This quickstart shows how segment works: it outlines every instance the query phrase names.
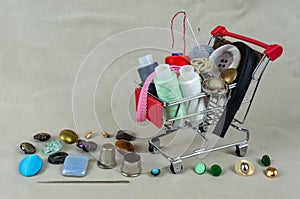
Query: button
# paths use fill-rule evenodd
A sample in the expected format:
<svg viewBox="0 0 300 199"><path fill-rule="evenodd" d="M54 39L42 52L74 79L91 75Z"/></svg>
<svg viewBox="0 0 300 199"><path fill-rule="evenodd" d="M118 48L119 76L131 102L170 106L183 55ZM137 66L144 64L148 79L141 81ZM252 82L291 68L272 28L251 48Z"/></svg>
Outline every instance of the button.
<svg viewBox="0 0 300 199"><path fill-rule="evenodd" d="M87 156L73 155L68 155L65 159L64 164L62 170L62 174L65 176L71 176L82 177L86 175L86 172L88 167L89 159Z"/></svg>
<svg viewBox="0 0 300 199"><path fill-rule="evenodd" d="M209 79L205 79L202 83L202 87L204 91L210 95L222 95L226 94L228 90L228 86L223 79L213 78L207 78Z"/></svg>
<svg viewBox="0 0 300 199"><path fill-rule="evenodd" d="M245 160L239 160L241 161L237 161L235 165L235 170L238 175L243 176L250 176L254 173L255 169L254 165L249 161Z"/></svg>
<svg viewBox="0 0 300 199"><path fill-rule="evenodd" d="M195 167L195 172L200 175L204 173L206 170L206 165L202 162L200 162L196 164Z"/></svg>
<svg viewBox="0 0 300 199"><path fill-rule="evenodd" d="M213 165L212 165L209 171L211 175L216 176L216 177L221 175L222 171L222 169L219 165L215 164Z"/></svg>
<svg viewBox="0 0 300 199"><path fill-rule="evenodd" d="M160 169L158 168L154 168L151 170L151 174L156 177L157 176L161 173Z"/></svg>
<svg viewBox="0 0 300 199"><path fill-rule="evenodd" d="M210 57L218 68L220 72L229 68L234 68L236 69L239 65L241 57L240 53L238 48L233 45L230 44L226 44L216 49L210 56Z"/></svg>
<svg viewBox="0 0 300 199"><path fill-rule="evenodd" d="M265 171L266 176L270 178L273 178L277 176L278 174L278 170L276 168L272 167L268 167Z"/></svg>
<svg viewBox="0 0 300 199"><path fill-rule="evenodd" d="M267 155L263 155L261 161L264 166L270 166L271 162L270 157Z"/></svg>

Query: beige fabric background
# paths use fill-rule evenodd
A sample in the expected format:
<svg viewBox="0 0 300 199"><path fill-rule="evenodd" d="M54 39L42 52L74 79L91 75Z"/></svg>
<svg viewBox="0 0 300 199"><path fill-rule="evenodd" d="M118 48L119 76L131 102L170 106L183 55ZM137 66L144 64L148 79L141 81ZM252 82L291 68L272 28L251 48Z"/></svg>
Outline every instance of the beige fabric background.
<svg viewBox="0 0 300 199"><path fill-rule="evenodd" d="M230 0L208 1L204 0L184 1L148 1L144 0L112 1L61 0L45 1L0 1L0 88L1 164L0 168L1 198L118 198L266 198L299 198L299 170L300 166L299 155L299 87L300 83L299 54L299 20L300 2L296 0L264 0L260 1ZM45 165L41 173L34 177L26 178L21 176L18 171L18 163L24 156L17 147L24 141L34 142L40 148L42 145L33 141L31 136L40 131L48 131L55 137L62 128L77 129L81 136L86 126L79 128L74 120L72 105L72 94L78 70L93 48L111 36L134 28L151 27L169 28L171 16L176 12L184 8L195 31L201 26L200 43L206 43L209 38L209 32L219 24L225 25L229 30L250 35L267 43L280 43L284 48L284 53L279 59L269 65L256 97L253 107L245 126L251 130L251 138L246 159L251 160L256 166L256 174L248 178L242 178L233 172L233 164L239 159L233 155L230 149L209 154L203 161L209 166L215 163L221 164L225 172L219 177L213 177L207 173L198 177L193 171L193 166L199 159L195 158L185 161L183 174L172 175L166 166L162 170L162 174L156 178L151 177L149 173L143 173L139 178L129 179L132 183L120 185L113 184L87 185L42 185L35 182L42 180L67 180L71 179L60 175L60 166L49 165L44 157ZM109 68L99 81L100 90L96 96L96 112L103 128L114 133L119 127L113 120L111 103L113 78L118 78L137 65L136 57L144 52L129 54L118 61L119 67ZM80 180L125 179L117 169L110 171L98 169L94 160L90 162L88 175ZM256 162L264 153L271 154L272 164L279 169L279 178L269 179L263 175L263 168ZM114 50L130 44L125 40L107 50L108 54ZM177 19L175 29L181 31L181 19ZM67 146L67 150L78 153L77 149ZM88 125L90 118L84 118ZM124 90L124 97L129 92ZM103 67L100 61L98 67ZM100 131L91 126L94 131ZM89 83L89 77L85 83ZM145 146L140 145L141 150ZM118 96L122 96L122 91Z"/></svg>

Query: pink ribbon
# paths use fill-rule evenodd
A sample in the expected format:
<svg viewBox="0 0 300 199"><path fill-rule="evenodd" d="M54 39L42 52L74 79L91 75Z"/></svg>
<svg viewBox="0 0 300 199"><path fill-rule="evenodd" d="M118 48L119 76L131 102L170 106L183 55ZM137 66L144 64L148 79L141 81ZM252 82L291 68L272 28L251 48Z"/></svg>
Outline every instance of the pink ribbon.
<svg viewBox="0 0 300 199"><path fill-rule="evenodd" d="M150 84L153 80L155 78L156 74L155 72L152 72L147 78L141 90L140 96L139 97L137 109L136 116L136 121L138 122L142 122L146 120L147 110L147 99L148 89ZM180 66L176 66L172 65L174 66L170 66L170 69L178 74L179 74L179 72Z"/></svg>

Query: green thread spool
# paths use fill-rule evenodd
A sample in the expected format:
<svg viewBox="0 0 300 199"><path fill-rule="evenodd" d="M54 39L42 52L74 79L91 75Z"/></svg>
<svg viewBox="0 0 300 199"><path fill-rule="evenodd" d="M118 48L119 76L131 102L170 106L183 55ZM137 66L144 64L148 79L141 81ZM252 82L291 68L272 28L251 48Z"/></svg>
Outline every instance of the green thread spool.
<svg viewBox="0 0 300 199"><path fill-rule="evenodd" d="M165 102L172 102L176 100L181 99L182 97L178 82L176 73L172 72L168 64L161 64L155 68L156 76L154 79L154 83L156 88L159 99ZM172 119L176 117L181 117L185 115L185 105L182 103L183 104L170 106L167 109L167 117L168 119Z"/></svg>

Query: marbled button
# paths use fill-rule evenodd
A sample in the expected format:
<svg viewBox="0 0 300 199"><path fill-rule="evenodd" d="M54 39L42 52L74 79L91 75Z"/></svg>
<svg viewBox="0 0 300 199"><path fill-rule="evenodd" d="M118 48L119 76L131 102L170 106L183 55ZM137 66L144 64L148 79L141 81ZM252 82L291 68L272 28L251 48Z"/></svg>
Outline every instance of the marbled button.
<svg viewBox="0 0 300 199"><path fill-rule="evenodd" d="M20 144L20 149L26 154L32 154L36 152L36 147L32 144L28 142L24 142Z"/></svg>
<svg viewBox="0 0 300 199"><path fill-rule="evenodd" d="M35 139L41 141L46 141L50 139L51 135L49 133L41 132L39 133L38 133L32 137Z"/></svg>
<svg viewBox="0 0 300 199"><path fill-rule="evenodd" d="M129 152L134 152L134 147L131 143L126 140L122 140L124 139L120 140L119 140L115 142L115 146L118 152L123 155Z"/></svg>
<svg viewBox="0 0 300 199"><path fill-rule="evenodd" d="M52 164L63 164L65 160L65 159L68 155L68 153L64 152L59 152L55 153L49 156L48 158L48 162Z"/></svg>
<svg viewBox="0 0 300 199"><path fill-rule="evenodd" d="M93 151L95 151L97 149L97 145L96 143L91 141L87 141L79 139L78 141L77 139L76 146L86 152Z"/></svg>
<svg viewBox="0 0 300 199"><path fill-rule="evenodd" d="M120 140L121 139L129 141L131 141L135 139L134 134L132 131L124 130L119 130L116 135L116 139Z"/></svg>
<svg viewBox="0 0 300 199"><path fill-rule="evenodd" d="M42 151L43 155L48 156L57 152L61 150L62 146L62 144L60 140L55 140L51 141L47 143L43 146Z"/></svg>

